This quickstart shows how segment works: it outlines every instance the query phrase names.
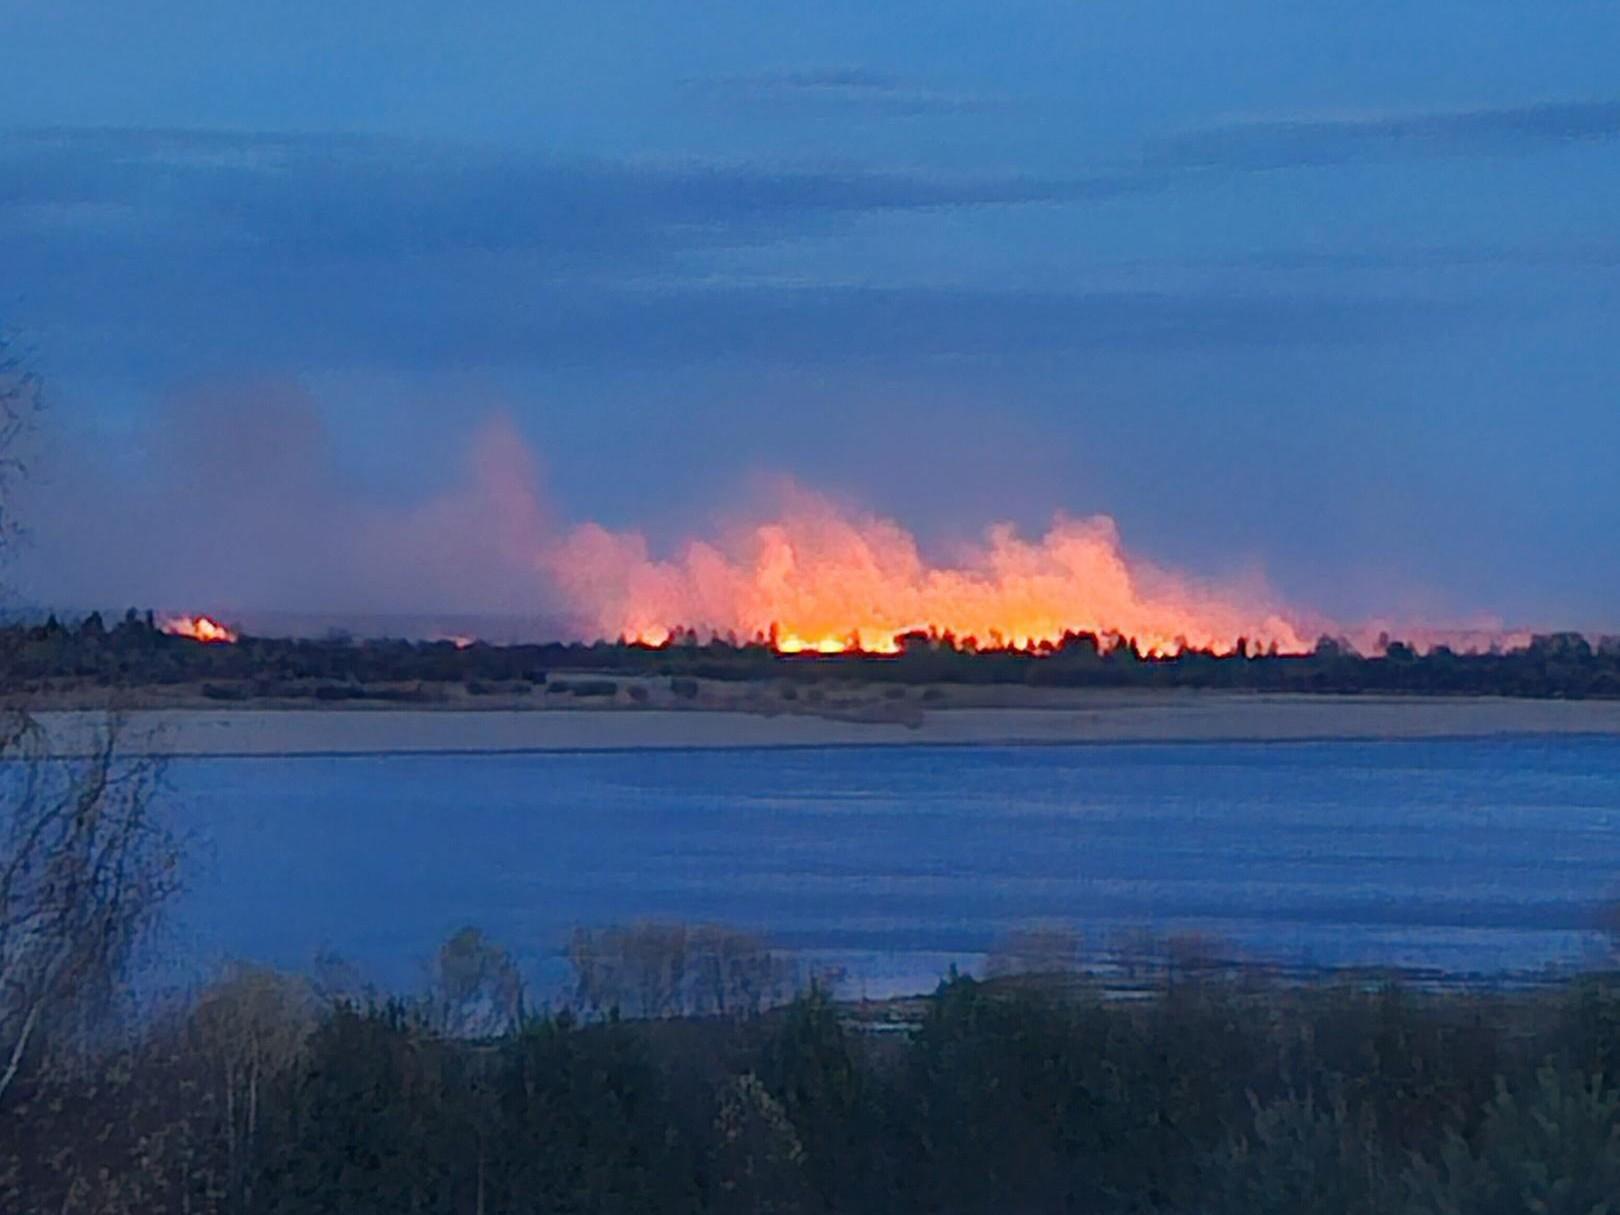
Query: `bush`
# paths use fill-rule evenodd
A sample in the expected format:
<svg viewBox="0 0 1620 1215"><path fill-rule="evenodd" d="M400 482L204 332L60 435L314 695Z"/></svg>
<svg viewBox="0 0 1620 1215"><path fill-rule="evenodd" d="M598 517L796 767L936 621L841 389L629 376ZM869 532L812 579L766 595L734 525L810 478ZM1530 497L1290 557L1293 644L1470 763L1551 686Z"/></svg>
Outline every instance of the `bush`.
<svg viewBox="0 0 1620 1215"><path fill-rule="evenodd" d="M896 1107L905 1129L904 1152L916 1154L924 1209L985 1211L1094 1209L1128 1193L1164 1200L1173 1192L1190 1157L1182 1151L1164 1084L1152 1081L1151 1053L1138 1047L1121 1016L1097 1006L1064 1003L1023 991L1002 994L965 977L945 984L934 998L910 1052Z"/></svg>
<svg viewBox="0 0 1620 1215"><path fill-rule="evenodd" d="M652 1064L639 1040L619 1024L581 1027L565 1017L536 1022L503 1044L490 1114L495 1117L488 1162L493 1179L486 1208L491 1211L671 1212L696 1211L700 1181L692 1156L695 1145L683 1134L663 1074Z"/></svg>
<svg viewBox="0 0 1620 1215"><path fill-rule="evenodd" d="M1309 1094L1279 1098L1265 1105L1255 1102L1250 1124L1212 1157L1201 1183L1205 1215L1293 1215L1310 1212L1380 1215L1399 1209L1396 1189L1385 1160L1368 1128L1354 1124L1342 1100L1325 1107Z"/></svg>
<svg viewBox="0 0 1620 1215"><path fill-rule="evenodd" d="M320 983L237 967L185 1007L60 1051L19 1078L0 1107L0 1210L110 1214L283 1215L509 1212L882 1212L964 1215L1006 1211L1187 1215L1478 1215L1601 1212L1620 1190L1620 1089L1607 1078L1615 1023L1609 979L1528 994L1430 993L1240 982L1230 973L1166 974L1137 1000L1104 999L1081 979L949 979L930 997L864 1011L815 989L764 1013L763 985L781 979L781 961L749 935L713 926L643 925L579 933L571 950L591 1020L527 1013L516 961L471 928L454 934L436 956L424 997L358 1007L359 980L327 958ZM1012 971L1072 955L1072 937L1013 941Z"/></svg>
<svg viewBox="0 0 1620 1215"><path fill-rule="evenodd" d="M1409 1210L1414 1213L1525 1211L1582 1215L1610 1210L1620 1189L1620 1093L1604 1086L1601 1080L1549 1066L1540 1069L1532 1082L1515 1092L1503 1082L1473 1143L1453 1132L1435 1163L1417 1162L1408 1174Z"/></svg>
<svg viewBox="0 0 1620 1215"><path fill-rule="evenodd" d="M857 1209L860 1194L870 1194L878 1169L875 1147L882 1137L877 1085L866 1068L858 1044L840 1022L837 1010L825 992L816 987L787 1007L762 1049L757 1075L791 1124L802 1154L797 1164L823 1209Z"/></svg>

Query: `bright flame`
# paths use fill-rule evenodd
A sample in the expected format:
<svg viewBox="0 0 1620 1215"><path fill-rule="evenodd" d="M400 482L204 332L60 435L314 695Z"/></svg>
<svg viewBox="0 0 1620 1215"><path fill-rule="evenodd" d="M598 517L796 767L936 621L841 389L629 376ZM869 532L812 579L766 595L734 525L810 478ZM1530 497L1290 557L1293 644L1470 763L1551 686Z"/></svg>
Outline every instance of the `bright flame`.
<svg viewBox="0 0 1620 1215"><path fill-rule="evenodd" d="M950 565L930 564L906 529L889 519L849 514L819 496L797 490L779 516L743 529L725 542L692 541L673 560L654 559L643 536L587 524L576 528L548 552L544 564L590 631L656 647L672 641L672 629L771 642L781 653L898 652L902 636L919 631L980 648L1032 648L1059 643L1068 632L1134 639L1144 654L1169 655L1190 647L1230 654L1242 637L1250 647L1298 653L1312 648L1303 630L1273 607L1263 586L1211 586L1127 556L1111 519L1059 517L1042 537L1026 540L1010 525L996 525Z"/></svg>
<svg viewBox="0 0 1620 1215"><path fill-rule="evenodd" d="M238 639L237 633L218 621L205 615L165 618L160 627L163 632L171 635L187 637L206 644L224 644L235 643Z"/></svg>

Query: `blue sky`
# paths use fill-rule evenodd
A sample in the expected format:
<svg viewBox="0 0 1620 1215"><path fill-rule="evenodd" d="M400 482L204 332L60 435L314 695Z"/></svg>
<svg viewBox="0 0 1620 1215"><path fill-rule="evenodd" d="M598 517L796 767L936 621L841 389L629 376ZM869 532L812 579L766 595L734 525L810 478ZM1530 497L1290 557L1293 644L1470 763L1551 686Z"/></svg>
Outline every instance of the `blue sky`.
<svg viewBox="0 0 1620 1215"><path fill-rule="evenodd" d="M0 9L0 320L22 336L53 389L44 510L90 518L140 479L175 400L207 395L227 444L247 415L292 395L319 420L319 457L347 492L377 503L417 501L457 475L449 452L492 410L508 415L537 455L549 510L674 538L706 520L761 474L785 473L900 518L933 543L1004 518L1036 528L1056 510L1112 513L1132 548L1199 572L1260 568L1287 597L1341 617L1411 612L1620 629L1620 354L1620 88L1613 83L1620 8L1612 4L1316 4L546 5L121 3L15 0ZM74 548L46 523L28 582L43 597L158 593Z"/></svg>

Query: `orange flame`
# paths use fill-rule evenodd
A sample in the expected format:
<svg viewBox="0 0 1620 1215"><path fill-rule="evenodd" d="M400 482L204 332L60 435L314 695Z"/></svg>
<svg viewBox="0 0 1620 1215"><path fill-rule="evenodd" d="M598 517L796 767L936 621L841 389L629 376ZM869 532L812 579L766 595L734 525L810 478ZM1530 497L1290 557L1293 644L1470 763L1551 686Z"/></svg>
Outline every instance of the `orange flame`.
<svg viewBox="0 0 1620 1215"><path fill-rule="evenodd" d="M206 615L165 618L160 627L163 632L171 635L187 637L205 644L229 644L238 641L238 634L227 626Z"/></svg>
<svg viewBox="0 0 1620 1215"><path fill-rule="evenodd" d="M1127 556L1110 518L1058 518L1042 537L1027 540L1009 525L996 525L950 565L929 564L906 529L890 520L844 512L817 495L794 491L780 516L744 529L727 542L692 541L673 559L655 559L642 535L586 524L575 529L549 552L544 563L589 630L647 645L667 645L676 627L699 635L766 640L782 653L897 652L906 634L924 632L981 648L1037 648L1081 631L1133 640L1144 654L1169 655L1191 647L1231 654L1242 638L1250 648L1300 654L1312 648L1302 629L1273 606L1263 586L1205 584Z"/></svg>

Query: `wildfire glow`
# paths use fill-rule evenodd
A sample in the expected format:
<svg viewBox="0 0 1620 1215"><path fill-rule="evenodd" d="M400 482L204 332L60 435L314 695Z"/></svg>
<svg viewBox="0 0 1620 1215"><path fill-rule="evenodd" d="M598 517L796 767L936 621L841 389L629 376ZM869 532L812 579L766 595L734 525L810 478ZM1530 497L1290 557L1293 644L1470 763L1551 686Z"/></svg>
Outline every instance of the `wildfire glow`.
<svg viewBox="0 0 1620 1215"><path fill-rule="evenodd" d="M653 646L668 644L676 627L707 635L767 640L783 653L896 652L907 633L923 632L979 648L1032 648L1060 643L1065 634L1082 632L1132 639L1144 654L1169 655L1190 647L1230 654L1242 638L1250 647L1302 653L1312 648L1305 631L1273 605L1265 588L1250 581L1212 586L1126 555L1110 518L1058 518L1042 536L1027 539L1009 525L996 525L945 565L925 561L914 538L894 521L844 511L819 496L795 490L774 518L742 528L724 540L690 542L672 559L653 558L642 535L586 524L575 529L549 551L544 564L589 631Z"/></svg>
<svg viewBox="0 0 1620 1215"><path fill-rule="evenodd" d="M196 616L173 617L164 620L161 625L162 631L171 635L187 637L206 644L229 644L238 641L238 633L207 615Z"/></svg>

